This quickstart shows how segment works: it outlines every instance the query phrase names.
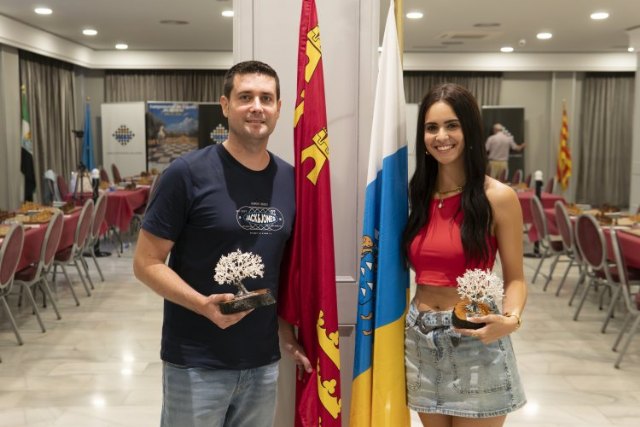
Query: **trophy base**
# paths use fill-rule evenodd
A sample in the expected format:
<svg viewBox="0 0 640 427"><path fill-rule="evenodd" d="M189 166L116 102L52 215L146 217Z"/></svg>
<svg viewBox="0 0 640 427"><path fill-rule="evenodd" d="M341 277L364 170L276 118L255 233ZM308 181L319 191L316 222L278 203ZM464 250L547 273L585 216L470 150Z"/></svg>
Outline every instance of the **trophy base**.
<svg viewBox="0 0 640 427"><path fill-rule="evenodd" d="M452 314L452 325L457 328L464 329L478 329L483 327L487 324L483 323L474 323L467 321L467 317L473 317L473 313L469 313L467 310L467 305L470 303L466 300L462 300L455 305ZM479 310L478 315L486 315L491 313L490 307L483 303L478 303Z"/></svg>
<svg viewBox="0 0 640 427"><path fill-rule="evenodd" d="M224 314L231 314L240 312L264 306L275 304L276 300L275 299L268 289L260 289L238 297L232 300L223 302L219 304L221 312Z"/></svg>

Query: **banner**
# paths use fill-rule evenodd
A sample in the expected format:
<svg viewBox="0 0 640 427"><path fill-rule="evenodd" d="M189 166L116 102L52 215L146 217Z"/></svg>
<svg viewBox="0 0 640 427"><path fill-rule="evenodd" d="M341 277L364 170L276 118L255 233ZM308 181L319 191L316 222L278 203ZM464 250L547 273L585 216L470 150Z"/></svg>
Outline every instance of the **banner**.
<svg viewBox="0 0 640 427"><path fill-rule="evenodd" d="M291 254L283 271L283 282L279 291L279 316L298 327L298 339L313 366L313 372L296 379L296 398L295 427L341 427L340 359L336 296L336 284L330 180L328 135L325 103L321 45L315 0L303 0L299 38L297 81L297 97L294 121L294 148L296 191L296 220L290 249Z"/></svg>
<svg viewBox="0 0 640 427"><path fill-rule="evenodd" d="M94 149L92 139L92 132L91 119L90 106L88 102L85 105L85 117L83 137L82 154L82 162L88 171L92 171L95 167L94 154Z"/></svg>
<svg viewBox="0 0 640 427"><path fill-rule="evenodd" d="M168 167L171 162L182 155L198 148L199 110L198 102L160 102L154 101L147 103L146 125L147 129L147 169L161 172Z"/></svg>
<svg viewBox="0 0 640 427"><path fill-rule="evenodd" d="M565 103L563 101L562 124L560 136L560 141L557 161L556 180L560 185L563 191L565 191L569 184L569 179L571 175L572 164L570 150L568 144L568 120Z"/></svg>
<svg viewBox="0 0 640 427"><path fill-rule="evenodd" d="M137 175L142 171L146 171L145 119L145 102L131 102L129 103L110 103L101 105L103 165L108 170L111 164L116 164L122 177Z"/></svg>
<svg viewBox="0 0 640 427"><path fill-rule="evenodd" d="M406 398L404 359L404 316L407 304L409 277L405 264L402 243L402 235L408 215L407 148L406 143L405 102L401 61L394 15L394 5L391 1L385 29L375 99L364 213L359 285L354 368L350 414L350 426L355 427L369 427L374 426L397 427L410 426L410 421Z"/></svg>

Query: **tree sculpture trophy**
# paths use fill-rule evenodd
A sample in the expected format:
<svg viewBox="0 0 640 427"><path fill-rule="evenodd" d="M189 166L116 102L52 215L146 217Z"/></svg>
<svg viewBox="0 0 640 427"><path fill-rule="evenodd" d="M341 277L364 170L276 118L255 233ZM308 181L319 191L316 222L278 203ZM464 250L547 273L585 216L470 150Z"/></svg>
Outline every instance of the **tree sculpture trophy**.
<svg viewBox="0 0 640 427"><path fill-rule="evenodd" d="M248 291L241 281L246 278L252 278L263 277L264 273L264 265L260 256L252 253L245 253L238 250L220 258L215 268L214 280L220 285L229 284L236 286L238 290L235 295L234 299L220 303L221 312L225 314L230 314L255 308L270 305L276 303L275 299L268 289L260 289L253 291Z"/></svg>
<svg viewBox="0 0 640 427"><path fill-rule="evenodd" d="M457 282L458 286L457 290L462 300L457 303L453 310L452 317L452 325L458 328L473 329L478 329L486 325L483 323L474 323L467 321L468 318L486 315L492 313L497 302L503 295L503 283L501 279L491 272L479 269L467 270L463 276L457 278Z"/></svg>

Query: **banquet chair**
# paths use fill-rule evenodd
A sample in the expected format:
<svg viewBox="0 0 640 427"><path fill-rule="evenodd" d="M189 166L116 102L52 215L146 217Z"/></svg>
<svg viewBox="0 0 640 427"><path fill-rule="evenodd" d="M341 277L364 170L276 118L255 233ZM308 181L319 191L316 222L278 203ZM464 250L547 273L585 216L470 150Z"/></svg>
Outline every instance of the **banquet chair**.
<svg viewBox="0 0 640 427"><path fill-rule="evenodd" d="M532 187L531 186L532 175L530 172L526 177L524 181L528 188Z"/></svg>
<svg viewBox="0 0 640 427"><path fill-rule="evenodd" d="M576 223L575 230L577 238L578 247L587 267L586 274L588 281L584 288L580 302L576 309L573 319L577 320L585 301L592 286L605 285L600 294L600 302L599 309L603 309L603 304L604 292L608 290L612 293L615 284L610 265L607 259L607 247L603 232L600 226L594 216L587 214L582 214L577 218Z"/></svg>
<svg viewBox="0 0 640 427"><path fill-rule="evenodd" d="M534 226L537 232L539 245L542 250L541 257L531 282L535 283L537 277L546 258L556 255L550 267L548 274L540 274L547 278L543 290L546 290L560 257L565 254L564 248L562 240L554 239L548 232L547 222L542 204L539 198L534 195L531 200L531 212Z"/></svg>
<svg viewBox="0 0 640 427"><path fill-rule="evenodd" d="M83 269L92 288L94 287L83 259L82 258L86 241L91 229L91 221L94 208L94 204L92 198L85 201L80 214L74 236L74 240L72 246L60 250L55 253L53 264L53 279L55 284L56 276L56 270L59 265L67 281L77 307L80 304L65 267L67 265L75 265L83 285L86 291L88 297L92 295L83 275L82 271Z"/></svg>
<svg viewBox="0 0 640 427"><path fill-rule="evenodd" d="M114 184L118 184L123 181L119 171L118 167L113 163L112 162L111 167Z"/></svg>
<svg viewBox="0 0 640 427"><path fill-rule="evenodd" d="M523 172L522 169L516 169L511 179L511 184L514 185L520 184L522 181L522 176Z"/></svg>
<svg viewBox="0 0 640 427"><path fill-rule="evenodd" d="M46 205L51 205L55 201L62 201L60 194L57 182L57 176L53 170L50 169L45 172L44 176L43 197L43 203Z"/></svg>
<svg viewBox="0 0 640 427"><path fill-rule="evenodd" d="M101 281L105 280L96 256L95 247L100 238L100 231L105 217L108 199L107 198L107 193L102 193L97 199L91 220L90 232L85 242L84 252L89 253L95 264L99 274Z"/></svg>
<svg viewBox="0 0 640 427"><path fill-rule="evenodd" d="M555 184L555 178L553 177L551 177L544 186L543 191L547 193L553 193Z"/></svg>
<svg viewBox="0 0 640 427"><path fill-rule="evenodd" d="M32 290L38 284L50 301L59 321L61 317L46 277L46 274L51 266L63 231L63 215L61 211L56 211L52 216L48 223L44 237L41 244L39 261L15 273L15 277L14 284L20 286L26 293L33 307L33 310L43 333L46 331L35 301Z"/></svg>
<svg viewBox="0 0 640 427"><path fill-rule="evenodd" d="M56 179L59 193L61 200L65 201L68 197L69 193L69 188L63 176L62 175L58 175Z"/></svg>
<svg viewBox="0 0 640 427"><path fill-rule="evenodd" d="M556 224L561 236L564 250L564 254L568 260L568 264L556 291L555 295L558 296L566 280L568 274L571 267L577 266L579 270L579 279L574 290L584 281L583 262L575 243L575 236L573 224L572 224L565 206L562 201L556 201L554 205Z"/></svg>
<svg viewBox="0 0 640 427"><path fill-rule="evenodd" d="M106 170L101 166L99 170L100 178L101 181L104 182L110 182L109 176Z"/></svg>
<svg viewBox="0 0 640 427"><path fill-rule="evenodd" d="M620 288L627 311L622 327L614 343L612 350L616 352L624 334L629 326L628 333L626 339L615 363L615 368L619 368L622 360L627 350L632 339L640 325L640 293L632 293L631 288L631 282L629 278L628 271L617 235L617 231L612 228L610 237L613 251L614 260L620 281Z"/></svg>
<svg viewBox="0 0 640 427"><path fill-rule="evenodd" d="M159 175L154 175L150 186L148 195L147 200L144 205L141 206L134 210L134 215L132 219L131 226L130 228L133 235L136 235L141 227L145 212L146 214L147 207L157 189L158 183L160 179L161 174Z"/></svg>
<svg viewBox="0 0 640 427"><path fill-rule="evenodd" d="M507 181L507 169L503 169L497 177L498 181L503 182L503 183Z"/></svg>
<svg viewBox="0 0 640 427"><path fill-rule="evenodd" d="M14 275L21 256L24 240L24 229L22 225L17 223L12 225L3 240L0 250L0 300L10 322L19 345L24 344L6 298L11 292L14 280Z"/></svg>

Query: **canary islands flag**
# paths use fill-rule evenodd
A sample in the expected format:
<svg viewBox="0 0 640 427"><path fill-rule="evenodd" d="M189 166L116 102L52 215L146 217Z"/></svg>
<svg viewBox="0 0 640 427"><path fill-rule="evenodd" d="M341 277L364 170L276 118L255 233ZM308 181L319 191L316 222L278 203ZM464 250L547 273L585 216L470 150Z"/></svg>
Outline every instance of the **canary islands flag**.
<svg viewBox="0 0 640 427"><path fill-rule="evenodd" d="M406 400L404 361L404 316L407 304L409 275L405 263L401 241L408 214L408 181L404 86L393 2L391 2L385 29L376 90L365 200L359 286L354 369L350 415L350 426L355 427L386 426L393 427L409 426L410 420Z"/></svg>

